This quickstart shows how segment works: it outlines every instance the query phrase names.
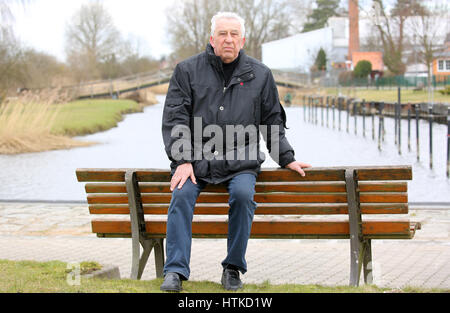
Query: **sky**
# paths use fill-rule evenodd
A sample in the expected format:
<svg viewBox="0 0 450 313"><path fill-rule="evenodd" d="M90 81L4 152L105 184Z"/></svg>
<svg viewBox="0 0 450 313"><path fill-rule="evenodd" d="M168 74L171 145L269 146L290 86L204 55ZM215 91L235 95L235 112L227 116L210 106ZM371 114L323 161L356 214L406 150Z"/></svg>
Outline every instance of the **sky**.
<svg viewBox="0 0 450 313"><path fill-rule="evenodd" d="M15 33L23 45L55 56L61 61L65 61L65 53L64 49L66 24L70 21L72 16L81 6L93 0L29 0L24 7L13 5L11 9L14 19L13 25ZM103 4L111 16L115 25L125 39L131 39L135 44L139 42L139 52L143 55L149 55L157 58L170 54L171 50L166 35L166 8L172 4L174 0L102 0Z"/></svg>

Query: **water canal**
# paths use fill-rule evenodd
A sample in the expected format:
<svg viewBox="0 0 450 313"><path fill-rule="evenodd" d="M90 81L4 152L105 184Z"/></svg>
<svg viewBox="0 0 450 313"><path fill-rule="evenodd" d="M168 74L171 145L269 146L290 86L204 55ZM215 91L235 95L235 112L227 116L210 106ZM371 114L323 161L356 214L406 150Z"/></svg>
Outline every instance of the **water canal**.
<svg viewBox="0 0 450 313"><path fill-rule="evenodd" d="M116 128L103 132L77 138L82 140L98 142L93 146L64 150L8 156L0 155L0 200L81 201L86 200L83 184L76 181L75 168L108 168L112 167L129 168L169 168L169 162L164 151L161 133L161 120L164 96L158 96L159 104L147 107L142 113L129 114ZM296 158L317 167L359 165L413 165L413 181L409 183L409 202L450 202L450 180L446 176L446 158L447 126L437 124L433 125L433 169L429 169L428 134L428 122L420 121L420 140L421 144L420 163L416 160L415 137L411 140L412 150L408 152L407 139L407 121L402 122L402 152L400 156L394 141L394 121L390 118L385 119L386 131L385 139L380 152L377 139L372 140L371 131L371 122L366 120L366 138L362 136L362 117L357 117L358 133L354 134L354 121L352 116L348 133L346 130L346 112L342 112L342 126L340 131L331 127L322 126L320 121L316 124L305 122L303 109L298 107L286 108L288 123L287 137L296 151ZM275 163L268 157L262 167L277 167ZM415 134L415 123L412 127L412 133Z"/></svg>

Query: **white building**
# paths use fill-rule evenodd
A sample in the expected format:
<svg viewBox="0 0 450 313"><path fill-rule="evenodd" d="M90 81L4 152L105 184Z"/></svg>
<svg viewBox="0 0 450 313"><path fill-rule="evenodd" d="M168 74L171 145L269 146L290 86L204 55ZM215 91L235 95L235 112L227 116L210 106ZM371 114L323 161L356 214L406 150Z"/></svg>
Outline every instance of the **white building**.
<svg viewBox="0 0 450 313"><path fill-rule="evenodd" d="M349 21L347 17L333 17L328 20L327 27L309 32L299 34L279 40L262 44L262 62L272 69L296 71L301 72L309 72L311 66L313 65L319 50L323 48L329 61L328 68L334 63L345 63L348 51L349 33ZM373 31L371 22L367 19L360 19L360 38L368 37Z"/></svg>
<svg viewBox="0 0 450 313"><path fill-rule="evenodd" d="M349 38L349 21L348 17L330 17L325 28L305 33L301 33L287 38L262 44L262 62L272 69L292 71L308 73L311 67L314 63L319 50L322 48L326 51L328 62L327 68L330 69L333 65L345 63L347 59ZM376 42L378 33L373 20L369 17L360 15L359 24L360 47L364 47L369 41ZM444 18L436 22L436 41L440 44L444 44L446 35L449 31L449 27L450 23L448 19ZM417 24L410 20L405 27L405 36L412 36L412 28ZM411 51L405 51L405 57L413 53ZM409 41L413 42L412 37Z"/></svg>

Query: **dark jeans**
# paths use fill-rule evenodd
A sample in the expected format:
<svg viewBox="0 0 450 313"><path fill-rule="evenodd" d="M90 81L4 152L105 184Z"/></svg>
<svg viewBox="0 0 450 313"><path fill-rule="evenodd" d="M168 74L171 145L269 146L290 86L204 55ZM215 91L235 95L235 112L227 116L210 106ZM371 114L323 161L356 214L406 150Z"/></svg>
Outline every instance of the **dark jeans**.
<svg viewBox="0 0 450 313"><path fill-rule="evenodd" d="M197 185L193 184L189 178L180 190L174 189L168 213L166 247L166 262L164 268L164 275L169 272L175 272L182 275L185 280L189 279L190 271L189 265L190 261L192 237L192 231L191 229L195 203L200 193L206 185L205 182L197 180ZM228 265L234 265L244 274L247 270L247 264L245 258L246 249L251 230L256 204L254 198L256 177L251 174L241 174L236 176L226 183L230 195L229 200L228 239L227 240L227 257L223 260L222 265L224 268Z"/></svg>

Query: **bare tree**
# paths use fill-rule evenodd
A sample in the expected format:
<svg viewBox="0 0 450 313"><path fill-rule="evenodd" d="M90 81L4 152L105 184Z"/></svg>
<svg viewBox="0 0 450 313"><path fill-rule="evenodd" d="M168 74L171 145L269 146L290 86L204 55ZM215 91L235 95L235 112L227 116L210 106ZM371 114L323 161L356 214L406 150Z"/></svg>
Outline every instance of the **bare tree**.
<svg viewBox="0 0 450 313"><path fill-rule="evenodd" d="M79 79L89 79L98 78L102 76L101 70L98 65L104 61L109 61L113 58L117 59L121 57L121 49L123 45L120 34L114 25L112 18L104 7L101 2L95 1L83 6L75 13L71 22L67 25L66 32L66 50L68 61L72 66L78 69Z"/></svg>
<svg viewBox="0 0 450 313"><path fill-rule="evenodd" d="M406 71L406 66L403 61L403 57L405 38L405 30L406 22L410 17L418 14L423 11L423 8L419 1L415 0L397 0L393 8L390 13L386 10L382 0L373 0L373 2L377 12L376 19L374 22L378 30L381 42L384 50L383 59L385 64L391 72L397 75L401 75Z"/></svg>
<svg viewBox="0 0 450 313"><path fill-rule="evenodd" d="M169 7L166 13L168 24L167 31L174 54L177 59L183 59L201 52L204 50L209 39L210 33L210 23L211 19L216 12L222 10L221 2L217 0L187 0L180 2L176 2L173 6Z"/></svg>
<svg viewBox="0 0 450 313"><path fill-rule="evenodd" d="M418 60L423 64L427 66L428 88L431 88L432 63L437 53L438 53L444 50L444 38L446 34L448 19L448 6L445 4L432 4L432 6L425 9L418 15L411 19L408 31L413 35L415 48L417 52Z"/></svg>
<svg viewBox="0 0 450 313"><path fill-rule="evenodd" d="M167 13L168 25L167 29L176 58L182 59L200 52L204 50L209 40L210 35L211 19L216 12L223 11L234 11L244 18L246 22L246 52L250 55L257 58L261 58L261 47L262 43L288 36L291 25L290 12L286 0L231 0L225 3L218 0L185 0L168 9Z"/></svg>
<svg viewBox="0 0 450 313"><path fill-rule="evenodd" d="M18 77L20 76L17 66L19 62L22 53L20 45L14 34L12 25L14 18L9 7L14 3L19 3L24 6L26 2L25 0L0 0L0 103L7 94L10 88L15 87L17 84Z"/></svg>
<svg viewBox="0 0 450 313"><path fill-rule="evenodd" d="M287 11L289 15L290 23L290 33L293 34L301 33L307 20L309 15L312 13L314 0L305 0L301 1L295 0L286 0L285 3Z"/></svg>
<svg viewBox="0 0 450 313"><path fill-rule="evenodd" d="M289 9L284 0L232 0L227 3L226 9L236 12L243 17L246 22L246 52L250 55L258 59L261 59L262 44L271 41L283 38L289 36L290 24Z"/></svg>

